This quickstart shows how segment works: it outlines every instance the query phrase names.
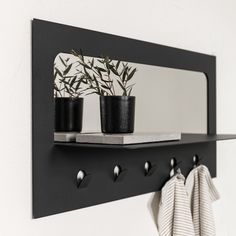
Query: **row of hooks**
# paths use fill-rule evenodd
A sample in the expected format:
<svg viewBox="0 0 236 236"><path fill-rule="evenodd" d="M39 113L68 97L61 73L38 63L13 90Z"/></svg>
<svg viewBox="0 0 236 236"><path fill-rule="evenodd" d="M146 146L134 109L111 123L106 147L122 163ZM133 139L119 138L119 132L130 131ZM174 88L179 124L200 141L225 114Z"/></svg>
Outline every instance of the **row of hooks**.
<svg viewBox="0 0 236 236"><path fill-rule="evenodd" d="M77 174L76 181L77 179L77 187L79 188L83 188L87 187L91 179L91 174L86 173L84 170L79 170ZM128 173L127 169L123 168L119 165L115 165L114 169L113 170L113 178L114 182L119 182L123 180L125 175ZM144 165L144 175L148 177L148 176L152 176L153 174L156 170L157 169L157 165L148 161L146 161ZM173 157L170 162L171 169L170 173L170 177L174 176L181 163L181 161L177 161L177 159ZM199 165L202 160L202 159L199 158L198 155L194 155L193 158L193 167L195 167Z"/></svg>

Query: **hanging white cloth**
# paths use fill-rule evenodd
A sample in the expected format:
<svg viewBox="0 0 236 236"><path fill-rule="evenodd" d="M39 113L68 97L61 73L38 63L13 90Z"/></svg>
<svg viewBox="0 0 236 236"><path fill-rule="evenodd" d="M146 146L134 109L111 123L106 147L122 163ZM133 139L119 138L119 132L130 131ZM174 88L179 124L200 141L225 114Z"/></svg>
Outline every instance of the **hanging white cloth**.
<svg viewBox="0 0 236 236"><path fill-rule="evenodd" d="M161 191L161 196L158 215L157 220L158 228L160 236L195 236L194 231L191 212L190 210L189 199L187 195L186 189L184 184L185 180L184 176L179 172L171 178L164 186Z"/></svg>
<svg viewBox="0 0 236 236"><path fill-rule="evenodd" d="M200 165L192 170L189 174L186 180L186 189L190 198L190 201L193 221L195 234L197 236L212 236L216 235L215 230L213 215L212 208L212 202L219 199L219 195L214 185L208 169L205 165Z"/></svg>

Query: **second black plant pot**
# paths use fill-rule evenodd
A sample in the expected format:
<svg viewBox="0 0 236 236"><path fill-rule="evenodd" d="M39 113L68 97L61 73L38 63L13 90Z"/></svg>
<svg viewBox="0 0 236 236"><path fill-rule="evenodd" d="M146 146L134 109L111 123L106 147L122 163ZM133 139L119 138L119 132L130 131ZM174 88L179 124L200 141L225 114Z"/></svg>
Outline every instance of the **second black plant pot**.
<svg viewBox="0 0 236 236"><path fill-rule="evenodd" d="M83 98L75 98L57 97L59 98L55 98L55 131L58 132L81 132L82 128L83 110Z"/></svg>
<svg viewBox="0 0 236 236"><path fill-rule="evenodd" d="M101 125L101 129L103 133L108 133L112 134L119 133L133 133L134 131L135 113L135 97L133 96L100 96L100 103Z"/></svg>

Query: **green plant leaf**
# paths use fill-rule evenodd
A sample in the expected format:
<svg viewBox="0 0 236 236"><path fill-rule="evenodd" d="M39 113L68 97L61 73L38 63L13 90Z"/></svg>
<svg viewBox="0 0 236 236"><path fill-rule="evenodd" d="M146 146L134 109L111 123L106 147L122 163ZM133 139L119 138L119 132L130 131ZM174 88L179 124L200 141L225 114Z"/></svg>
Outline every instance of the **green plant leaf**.
<svg viewBox="0 0 236 236"><path fill-rule="evenodd" d="M102 88L110 90L110 87L109 87L105 85L101 85Z"/></svg>
<svg viewBox="0 0 236 236"><path fill-rule="evenodd" d="M56 84L55 82L54 85L54 89L59 92L60 91L57 85Z"/></svg>
<svg viewBox="0 0 236 236"><path fill-rule="evenodd" d="M74 91L73 87L69 87L70 92L74 93Z"/></svg>
<svg viewBox="0 0 236 236"><path fill-rule="evenodd" d="M102 81L106 83L113 83L113 81L107 80L106 80L103 78L101 78Z"/></svg>
<svg viewBox="0 0 236 236"><path fill-rule="evenodd" d="M94 67L94 68L97 72L99 74L100 78L102 78L102 74L100 70L98 69L96 68L98 67Z"/></svg>
<svg viewBox="0 0 236 236"><path fill-rule="evenodd" d="M62 77L63 77L63 75L60 70L56 67L54 68L57 73Z"/></svg>
<svg viewBox="0 0 236 236"><path fill-rule="evenodd" d="M110 68L113 73L118 76L119 76L119 74L116 69L113 68L115 67L112 67Z"/></svg>
<svg viewBox="0 0 236 236"><path fill-rule="evenodd" d="M100 95L100 93L96 91L94 91L89 93L86 95L96 94Z"/></svg>
<svg viewBox="0 0 236 236"><path fill-rule="evenodd" d="M67 75L69 72L73 64L72 63L64 70L63 75Z"/></svg>
<svg viewBox="0 0 236 236"><path fill-rule="evenodd" d="M94 58L92 58L91 65L92 68L94 65Z"/></svg>
<svg viewBox="0 0 236 236"><path fill-rule="evenodd" d="M117 61L116 66L115 65L116 71L118 69L121 61L119 61L121 60Z"/></svg>
<svg viewBox="0 0 236 236"><path fill-rule="evenodd" d="M93 67L98 71L103 72L106 72L106 70L100 67L96 66L97 67Z"/></svg>
<svg viewBox="0 0 236 236"><path fill-rule="evenodd" d="M128 93L128 96L131 96L131 94L133 87L131 87Z"/></svg>
<svg viewBox="0 0 236 236"><path fill-rule="evenodd" d="M89 75L89 73L88 73L86 68L84 66L83 70L84 68L84 73L87 75L84 75L88 77Z"/></svg>
<svg viewBox="0 0 236 236"><path fill-rule="evenodd" d="M78 77L74 76L70 83L71 88L74 84L77 78Z"/></svg>
<svg viewBox="0 0 236 236"><path fill-rule="evenodd" d="M104 62L104 60L97 59L97 61L101 63L102 65Z"/></svg>
<svg viewBox="0 0 236 236"><path fill-rule="evenodd" d="M124 83L126 79L127 71L127 67L125 67L125 68L122 75L122 82Z"/></svg>
<svg viewBox="0 0 236 236"><path fill-rule="evenodd" d="M80 84L82 83L78 83L75 88L75 91L79 91L77 90L81 89Z"/></svg>
<svg viewBox="0 0 236 236"><path fill-rule="evenodd" d="M135 74L137 70L135 67L127 77L127 81L129 81L133 76Z"/></svg>
<svg viewBox="0 0 236 236"><path fill-rule="evenodd" d="M109 63L110 59L108 56L103 56L104 61L107 63Z"/></svg>
<svg viewBox="0 0 236 236"><path fill-rule="evenodd" d="M68 94L72 94L70 92L70 90L65 84L65 89Z"/></svg>
<svg viewBox="0 0 236 236"><path fill-rule="evenodd" d="M126 87L126 89L128 89L134 86L135 84L136 83L132 84Z"/></svg>
<svg viewBox="0 0 236 236"><path fill-rule="evenodd" d="M118 83L125 93L126 93L126 89L123 84L119 81L117 80Z"/></svg>
<svg viewBox="0 0 236 236"><path fill-rule="evenodd" d="M77 70L78 72L73 75L78 75L83 73L79 70Z"/></svg>
<svg viewBox="0 0 236 236"><path fill-rule="evenodd" d="M54 80L55 80L58 74L58 72L57 71L53 71L55 72L54 75Z"/></svg>
<svg viewBox="0 0 236 236"><path fill-rule="evenodd" d="M132 68L133 67L128 67L127 65L127 73L129 73Z"/></svg>
<svg viewBox="0 0 236 236"><path fill-rule="evenodd" d="M77 53L76 51L72 49L71 52L74 56L78 57L82 62L84 62L84 58L82 54ZM82 50L79 51L82 52Z"/></svg>
<svg viewBox="0 0 236 236"><path fill-rule="evenodd" d="M109 69L114 68L114 65L109 63L107 63L107 66Z"/></svg>
<svg viewBox="0 0 236 236"><path fill-rule="evenodd" d="M64 79L70 79L74 77L74 75L70 75L72 76L63 76Z"/></svg>
<svg viewBox="0 0 236 236"><path fill-rule="evenodd" d="M83 53L81 48L80 50L80 55L82 59L83 62L84 60L84 58Z"/></svg>
<svg viewBox="0 0 236 236"><path fill-rule="evenodd" d="M100 88L99 83L95 75L93 73L93 78L95 82L97 91L100 92Z"/></svg>
<svg viewBox="0 0 236 236"><path fill-rule="evenodd" d="M78 56L78 54L73 48L71 51L71 54L75 55L73 56Z"/></svg>
<svg viewBox="0 0 236 236"><path fill-rule="evenodd" d="M63 78L58 80L60 81L60 82L64 84L70 85L70 83Z"/></svg>
<svg viewBox="0 0 236 236"><path fill-rule="evenodd" d="M100 93L103 97L105 93L104 90L101 89L100 92Z"/></svg>
<svg viewBox="0 0 236 236"><path fill-rule="evenodd" d="M84 68L91 69L91 67L84 63L80 62L80 63Z"/></svg>
<svg viewBox="0 0 236 236"><path fill-rule="evenodd" d="M66 68L67 66L67 65L61 57L60 55L59 58L62 63Z"/></svg>

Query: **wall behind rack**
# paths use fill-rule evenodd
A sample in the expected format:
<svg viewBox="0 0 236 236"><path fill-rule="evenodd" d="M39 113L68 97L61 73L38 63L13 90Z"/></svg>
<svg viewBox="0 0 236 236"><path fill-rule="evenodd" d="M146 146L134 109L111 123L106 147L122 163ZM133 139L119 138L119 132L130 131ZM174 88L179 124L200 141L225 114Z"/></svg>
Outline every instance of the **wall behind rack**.
<svg viewBox="0 0 236 236"><path fill-rule="evenodd" d="M148 207L153 195L149 194L111 203L32 221L31 216L31 103L31 47L30 20L35 17L96 30L181 48L217 55L218 119L218 125L217 129L219 133L236 133L236 112L235 105L236 97L234 89L236 85L235 79L236 30L234 26L236 3L229 0L223 2L207 0L202 2L186 1L177 2L171 1L148 1L140 2L123 0L112 4L107 0L100 1L98 6L94 1L50 1L22 0L13 2L6 2L1 6L2 12L0 16L1 28L1 53L0 61L2 66L0 101L1 108L0 125L2 133L1 138L1 153L0 176L1 183L0 208L0 235L8 236L69 235L76 235L80 234L86 236L101 235L105 236L136 235L158 235ZM234 183L234 173L236 145L235 141L218 142L218 176L217 185L221 193L222 199L215 204L217 231L219 236L235 235L234 219L236 191L232 187Z"/></svg>

